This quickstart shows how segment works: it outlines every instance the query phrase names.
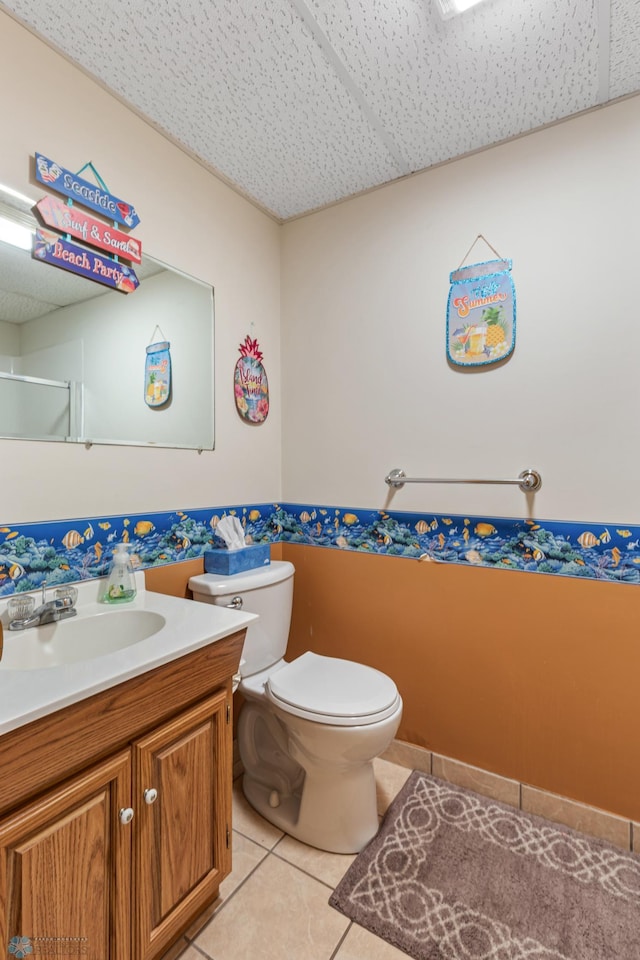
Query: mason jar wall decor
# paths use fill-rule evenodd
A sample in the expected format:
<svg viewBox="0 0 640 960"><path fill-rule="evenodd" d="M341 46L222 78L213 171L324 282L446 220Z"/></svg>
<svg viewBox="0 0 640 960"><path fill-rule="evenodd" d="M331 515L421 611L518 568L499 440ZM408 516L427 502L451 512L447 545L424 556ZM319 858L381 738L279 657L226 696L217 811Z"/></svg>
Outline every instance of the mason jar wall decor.
<svg viewBox="0 0 640 960"><path fill-rule="evenodd" d="M447 307L447 356L450 362L459 366L486 366L503 360L510 356L515 347L516 323L515 289L511 275L512 261L502 258L460 267L450 274L450 289ZM474 243L485 237L480 234Z"/></svg>

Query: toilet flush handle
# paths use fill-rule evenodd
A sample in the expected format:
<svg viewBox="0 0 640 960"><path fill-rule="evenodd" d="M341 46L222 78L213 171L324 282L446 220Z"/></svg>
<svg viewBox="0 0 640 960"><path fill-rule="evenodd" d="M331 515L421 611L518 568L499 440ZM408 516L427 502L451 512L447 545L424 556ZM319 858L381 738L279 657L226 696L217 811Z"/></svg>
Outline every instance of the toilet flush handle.
<svg viewBox="0 0 640 960"><path fill-rule="evenodd" d="M232 598L231 602L225 605L226 607L238 610L242 609L243 603L243 598L238 595Z"/></svg>

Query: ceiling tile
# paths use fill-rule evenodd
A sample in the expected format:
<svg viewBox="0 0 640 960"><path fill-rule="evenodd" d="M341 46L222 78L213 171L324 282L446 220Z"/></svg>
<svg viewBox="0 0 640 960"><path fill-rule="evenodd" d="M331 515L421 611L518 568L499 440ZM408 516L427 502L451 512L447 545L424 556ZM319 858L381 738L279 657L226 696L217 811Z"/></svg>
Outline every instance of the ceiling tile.
<svg viewBox="0 0 640 960"><path fill-rule="evenodd" d="M416 170L529 130L597 103L598 85L598 61L597 14L594 0L517 0L493 2L446 22L439 17L431 0L376 0L307 0L332 46L400 149Z"/></svg>
<svg viewBox="0 0 640 960"><path fill-rule="evenodd" d="M633 93L640 89L640 0L611 0L611 34L610 57L610 97L614 98Z"/></svg>

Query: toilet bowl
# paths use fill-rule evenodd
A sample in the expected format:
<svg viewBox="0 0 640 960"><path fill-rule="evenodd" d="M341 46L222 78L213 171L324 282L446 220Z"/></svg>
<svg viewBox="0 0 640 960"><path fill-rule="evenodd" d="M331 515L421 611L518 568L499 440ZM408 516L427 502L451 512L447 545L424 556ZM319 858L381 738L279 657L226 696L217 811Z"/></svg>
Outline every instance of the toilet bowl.
<svg viewBox="0 0 640 960"><path fill-rule="evenodd" d="M393 681L380 671L356 662L306 652L291 662L284 661L291 616L294 568L289 562L279 561L254 571L228 576L206 574L190 578L189 585L196 600L227 605L241 597L243 609L259 614L260 619L250 624L242 651L240 690L245 699L238 722L238 747L244 771L242 788L248 801L262 816L288 834L314 847L337 853L358 853L377 832L378 826L373 760L387 748L398 728L402 713L402 700Z"/></svg>

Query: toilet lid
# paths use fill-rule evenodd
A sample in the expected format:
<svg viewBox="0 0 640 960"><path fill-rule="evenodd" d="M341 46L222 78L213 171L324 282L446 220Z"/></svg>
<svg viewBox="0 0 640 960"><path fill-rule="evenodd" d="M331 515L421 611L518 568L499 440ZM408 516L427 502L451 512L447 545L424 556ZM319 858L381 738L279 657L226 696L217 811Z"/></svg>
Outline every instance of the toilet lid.
<svg viewBox="0 0 640 960"><path fill-rule="evenodd" d="M269 679L266 686L270 698L285 710L303 716L315 716L327 722L342 725L355 725L384 719L395 711L400 701L395 683L383 673L366 665L341 659L322 656L307 652L298 658L275 672Z"/></svg>

